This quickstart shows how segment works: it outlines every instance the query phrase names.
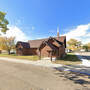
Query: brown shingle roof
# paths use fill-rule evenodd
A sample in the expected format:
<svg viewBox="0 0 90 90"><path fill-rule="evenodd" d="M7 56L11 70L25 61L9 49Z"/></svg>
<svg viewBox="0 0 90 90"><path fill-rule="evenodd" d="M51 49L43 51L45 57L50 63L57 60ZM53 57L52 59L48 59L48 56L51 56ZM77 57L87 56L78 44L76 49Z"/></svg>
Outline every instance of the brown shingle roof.
<svg viewBox="0 0 90 90"><path fill-rule="evenodd" d="M19 41L18 43L17 41L16 48L17 48L19 44L21 44L23 48L30 48L30 46L28 42L23 42Z"/></svg>
<svg viewBox="0 0 90 90"><path fill-rule="evenodd" d="M51 50L57 50L58 48L58 47L48 42L45 43L53 49Z"/></svg>
<svg viewBox="0 0 90 90"><path fill-rule="evenodd" d="M30 48L37 48L41 45L43 41L46 41L50 38L47 38L43 39L31 40L28 41L30 45ZM62 36L58 38L56 37L52 37L55 38L57 40L58 40L66 45L65 39L66 41L66 36Z"/></svg>

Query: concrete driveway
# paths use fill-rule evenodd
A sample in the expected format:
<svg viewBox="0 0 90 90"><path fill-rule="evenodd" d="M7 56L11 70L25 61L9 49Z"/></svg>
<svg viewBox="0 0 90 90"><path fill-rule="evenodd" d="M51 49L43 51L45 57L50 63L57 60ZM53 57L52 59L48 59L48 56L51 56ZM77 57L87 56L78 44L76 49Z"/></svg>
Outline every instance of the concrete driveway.
<svg viewBox="0 0 90 90"><path fill-rule="evenodd" d="M31 65L29 64L17 63L6 61L4 61L0 60L0 90L82 90L83 87L81 85L73 83L72 81L68 80L67 81L64 77L60 77L60 76L56 74L57 71L50 68L37 66Z"/></svg>

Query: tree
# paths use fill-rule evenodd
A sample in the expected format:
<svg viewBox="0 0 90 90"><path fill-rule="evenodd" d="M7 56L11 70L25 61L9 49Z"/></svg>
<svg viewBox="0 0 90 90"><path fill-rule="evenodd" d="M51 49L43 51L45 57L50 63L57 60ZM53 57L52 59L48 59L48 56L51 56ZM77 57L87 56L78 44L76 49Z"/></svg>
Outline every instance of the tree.
<svg viewBox="0 0 90 90"><path fill-rule="evenodd" d="M13 37L8 38L4 37L0 37L0 45L1 49L5 50L9 53L7 54L10 54L10 51L15 48L15 38Z"/></svg>
<svg viewBox="0 0 90 90"><path fill-rule="evenodd" d="M83 49L85 49L85 51L88 51L88 46L87 45L83 45Z"/></svg>
<svg viewBox="0 0 90 90"><path fill-rule="evenodd" d="M88 48L89 50L90 48L90 42L87 44Z"/></svg>
<svg viewBox="0 0 90 90"><path fill-rule="evenodd" d="M84 48L86 52L87 51L90 49L90 43L86 43L88 44L83 45L83 50Z"/></svg>
<svg viewBox="0 0 90 90"><path fill-rule="evenodd" d="M71 39L67 42L68 46L68 49L75 50L77 50L81 48L81 41L79 41L75 39Z"/></svg>
<svg viewBox="0 0 90 90"><path fill-rule="evenodd" d="M7 29L8 30L7 26L9 23L7 19L5 17L6 13L5 13L1 11L0 12L0 28L1 32L6 33Z"/></svg>

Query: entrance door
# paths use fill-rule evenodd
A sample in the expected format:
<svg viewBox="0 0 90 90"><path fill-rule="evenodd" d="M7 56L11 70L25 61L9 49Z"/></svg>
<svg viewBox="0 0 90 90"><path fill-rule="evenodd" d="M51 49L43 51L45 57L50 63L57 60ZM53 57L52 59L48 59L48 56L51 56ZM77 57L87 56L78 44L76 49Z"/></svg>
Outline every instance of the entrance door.
<svg viewBox="0 0 90 90"><path fill-rule="evenodd" d="M47 53L48 51L48 57L51 57L51 51L48 50Z"/></svg>

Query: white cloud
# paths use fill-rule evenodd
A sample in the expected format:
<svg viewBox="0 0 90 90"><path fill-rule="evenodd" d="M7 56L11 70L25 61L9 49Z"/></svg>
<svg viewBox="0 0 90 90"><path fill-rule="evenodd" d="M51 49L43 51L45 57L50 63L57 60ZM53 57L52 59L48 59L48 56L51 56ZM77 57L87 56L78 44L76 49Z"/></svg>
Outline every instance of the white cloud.
<svg viewBox="0 0 90 90"><path fill-rule="evenodd" d="M89 32L86 36L86 37L90 37L90 33Z"/></svg>
<svg viewBox="0 0 90 90"><path fill-rule="evenodd" d="M78 25L76 28L69 30L69 32L63 35L66 35L68 41L70 38L74 38L79 40L83 42L83 43L87 43L90 42L90 23L88 24L82 25Z"/></svg>
<svg viewBox="0 0 90 90"><path fill-rule="evenodd" d="M36 28L33 26L30 28L33 30Z"/></svg>
<svg viewBox="0 0 90 90"><path fill-rule="evenodd" d="M18 27L14 26L10 26L8 31L7 31L5 35L1 35L3 36L10 37L15 37L15 40L18 41L27 41L28 39L28 38L24 32Z"/></svg>

